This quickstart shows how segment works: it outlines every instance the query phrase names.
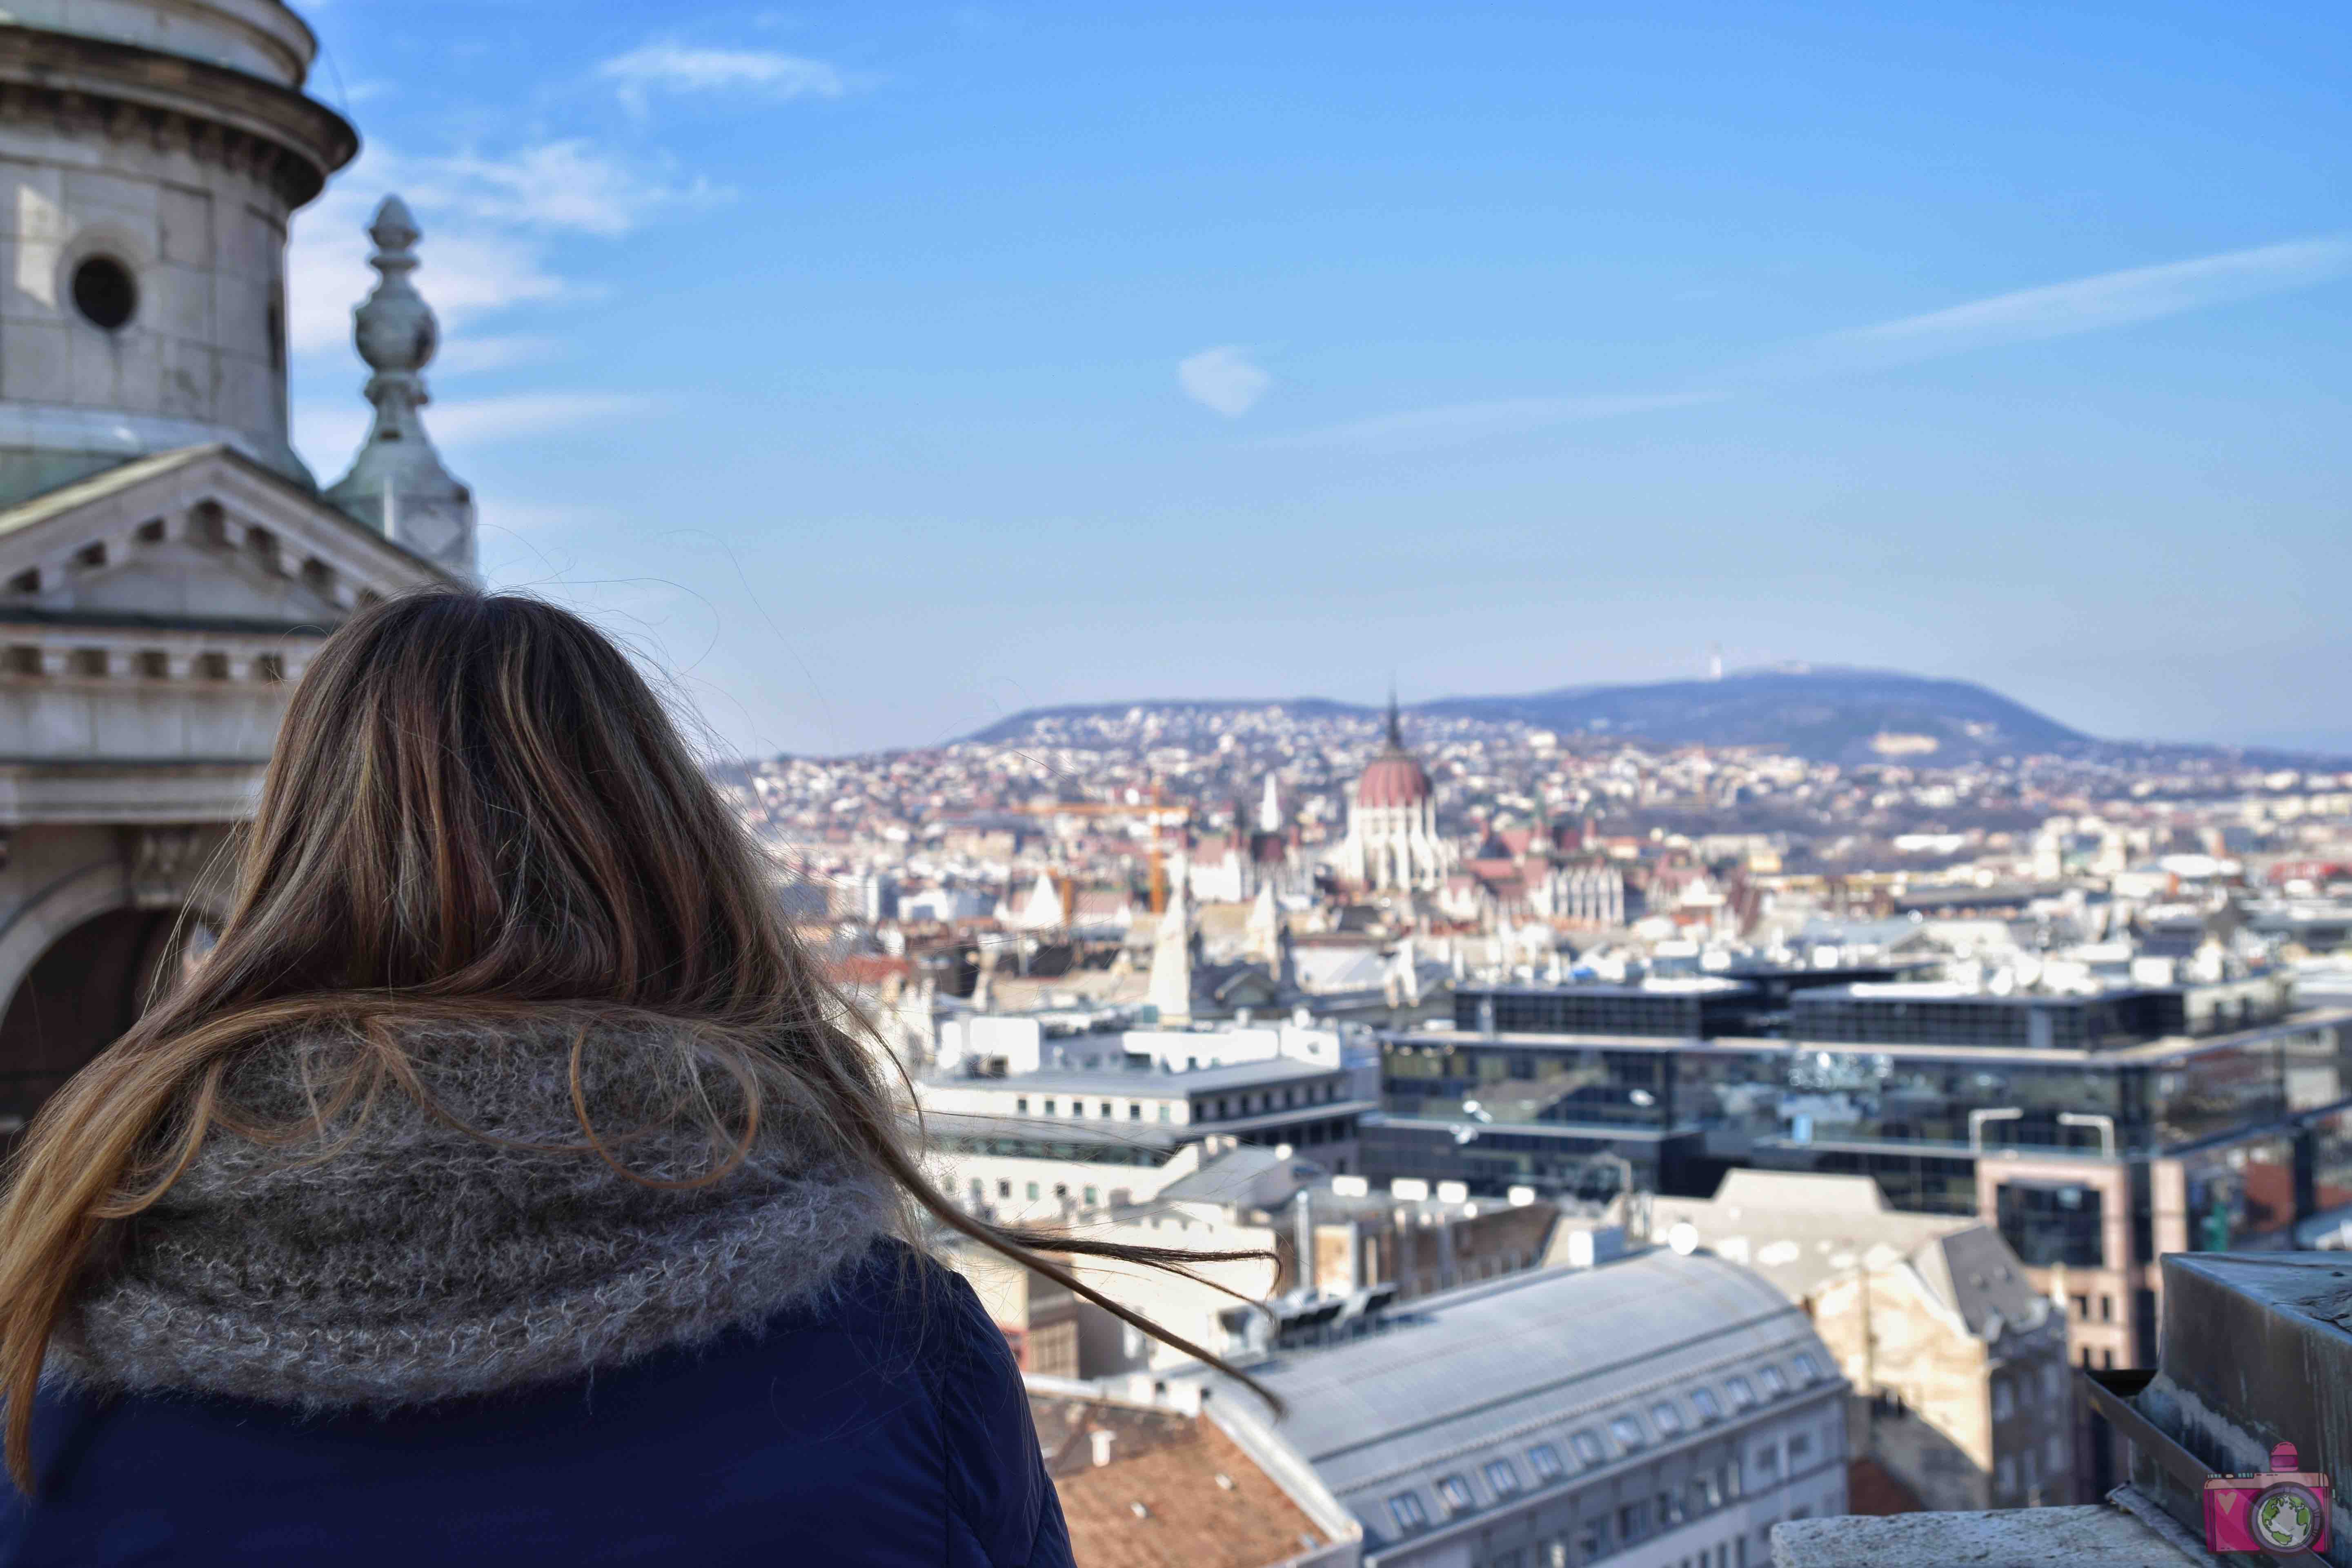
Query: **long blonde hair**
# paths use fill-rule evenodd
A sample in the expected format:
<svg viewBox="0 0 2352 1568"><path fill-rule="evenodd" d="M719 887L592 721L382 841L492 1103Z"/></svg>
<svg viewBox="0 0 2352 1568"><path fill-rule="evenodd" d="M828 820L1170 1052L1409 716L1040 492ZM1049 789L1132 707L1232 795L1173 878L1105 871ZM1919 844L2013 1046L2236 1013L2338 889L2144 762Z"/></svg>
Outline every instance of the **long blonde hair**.
<svg viewBox="0 0 2352 1568"><path fill-rule="evenodd" d="M791 1100L845 1166L894 1183L910 1238L930 1220L1047 1277L1162 1342L1232 1373L1226 1363L1108 1299L1045 1254L1097 1256L1176 1270L1210 1258L1264 1255L1187 1253L992 1224L962 1212L928 1179L892 1069L782 921L769 867L691 756L652 689L614 644L580 617L529 597L442 590L364 609L327 640L294 693L242 851L230 908L210 952L123 1037L80 1070L37 1114L16 1153L0 1219L0 1381L7 1472L32 1492L31 1417L51 1337L123 1225L168 1192L215 1126L237 1127L223 1079L254 1047L287 1030L329 1026L359 1043L359 1066L313 1130L387 1089L423 1094L402 1026L559 1014L671 1026L698 1063L715 1061L743 1088L743 1126L711 1131L735 1146L702 1182L721 1181L751 1149L762 1106ZM574 1052L574 1101L584 1140L576 1152L631 1175L588 1121Z"/></svg>

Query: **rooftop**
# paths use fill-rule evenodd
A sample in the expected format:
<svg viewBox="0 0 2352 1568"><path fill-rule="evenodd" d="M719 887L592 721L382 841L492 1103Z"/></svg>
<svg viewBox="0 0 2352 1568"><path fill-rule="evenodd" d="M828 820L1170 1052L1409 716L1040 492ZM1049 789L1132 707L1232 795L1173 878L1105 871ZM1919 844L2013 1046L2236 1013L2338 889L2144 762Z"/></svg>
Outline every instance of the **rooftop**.
<svg viewBox="0 0 2352 1568"><path fill-rule="evenodd" d="M1693 1226L1698 1245L1755 1270L1792 1299L1803 1299L1858 1268L1884 1270L1908 1264L1927 1289L1980 1337L1995 1327L2042 1322L2051 1310L2022 1273L2022 1267L1996 1230L1972 1219L1892 1211L1876 1182L1870 1176L1738 1170L1727 1173L1712 1199L1654 1198L1651 1225L1665 1235L1678 1223Z"/></svg>
<svg viewBox="0 0 2352 1568"><path fill-rule="evenodd" d="M1755 1398L1743 1399L1727 1381L1737 1376L1752 1395L1769 1387L1759 1373L1769 1364L1797 1397L1843 1386L1803 1312L1759 1276L1717 1258L1655 1251L1595 1268L1543 1270L1418 1300L1385 1331L1326 1348L1286 1351L1252 1370L1289 1405L1276 1427L1367 1528L1367 1542L1396 1533L1386 1500L1417 1490L1430 1520L1448 1518L1433 1488L1441 1475L1479 1476L1486 1462L1503 1459L1538 1488L1546 1483L1528 1468L1528 1449L1547 1442L1573 1479L1710 1436L1715 1420L1686 1396L1702 1386L1733 1426L1747 1419ZM1662 1403L1674 1408L1679 1431L1661 1430L1652 1411ZM1615 1419L1629 1419L1639 1438L1631 1445L1610 1430ZM1598 1459L1578 1455L1577 1435L1597 1446Z"/></svg>
<svg viewBox="0 0 2352 1568"><path fill-rule="evenodd" d="M1331 1066L1294 1058L1276 1058L1213 1067L1167 1071L1147 1067L1091 1068L1052 1068L1001 1078L971 1078L937 1074L923 1081L940 1088L974 1088L1023 1092L1108 1093L1129 1096L1211 1092L1282 1085L1310 1078L1329 1076L1339 1069Z"/></svg>
<svg viewBox="0 0 2352 1568"><path fill-rule="evenodd" d="M1331 1543L1309 1516L1228 1436L1205 1418L1175 1411L1045 1392L1033 1384L1029 1405L1067 1523L1075 1559L1091 1568L1270 1568Z"/></svg>

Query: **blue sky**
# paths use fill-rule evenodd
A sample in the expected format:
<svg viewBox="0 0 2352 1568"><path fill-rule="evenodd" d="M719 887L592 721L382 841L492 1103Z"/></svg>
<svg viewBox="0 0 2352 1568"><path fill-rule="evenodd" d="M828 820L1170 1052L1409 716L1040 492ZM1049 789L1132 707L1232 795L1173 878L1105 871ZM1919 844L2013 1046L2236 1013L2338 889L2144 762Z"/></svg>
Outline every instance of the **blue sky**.
<svg viewBox="0 0 2352 1568"><path fill-rule="evenodd" d="M364 425L347 310L369 284L359 228L383 191L406 194L427 232L419 281L446 329L428 423L481 499L490 576L585 607L677 677L723 751L819 752L940 742L1031 703L1138 697L1326 695L1377 701L1392 671L1409 698L1690 675L1718 643L1729 662L1840 661L1979 679L2098 734L2352 747L2352 9L2340 5L735 5L592 0L331 0L302 7L327 47L311 90L352 116L368 150L296 226L297 438L325 480L341 472Z"/></svg>

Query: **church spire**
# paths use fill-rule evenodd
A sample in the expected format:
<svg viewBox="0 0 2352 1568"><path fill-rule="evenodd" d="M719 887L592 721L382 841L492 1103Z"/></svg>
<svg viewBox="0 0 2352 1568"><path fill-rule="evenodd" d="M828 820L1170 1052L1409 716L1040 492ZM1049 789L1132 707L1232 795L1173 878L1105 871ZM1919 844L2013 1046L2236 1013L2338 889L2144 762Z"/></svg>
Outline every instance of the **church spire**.
<svg viewBox="0 0 2352 1568"><path fill-rule="evenodd" d="M1386 738L1388 748L1393 752L1404 751L1401 722L1401 713L1395 684L1392 679L1387 711Z"/></svg>
<svg viewBox="0 0 2352 1568"><path fill-rule="evenodd" d="M425 432L418 411L429 401L422 372L437 349L437 320L409 278L419 265L414 248L423 235L404 201L394 195L381 204L368 231L377 248L369 264L381 275L378 286L354 311L354 339L359 353L373 372L363 391L376 411L373 426L349 473L327 492L327 499L341 510L415 552L468 580L477 576L475 510L470 489L446 471Z"/></svg>

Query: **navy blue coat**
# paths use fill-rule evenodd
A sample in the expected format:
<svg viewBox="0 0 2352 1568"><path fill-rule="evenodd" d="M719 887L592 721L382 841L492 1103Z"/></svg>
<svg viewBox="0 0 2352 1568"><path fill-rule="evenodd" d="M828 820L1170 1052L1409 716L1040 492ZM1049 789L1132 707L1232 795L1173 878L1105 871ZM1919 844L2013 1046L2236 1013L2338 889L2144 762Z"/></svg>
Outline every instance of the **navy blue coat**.
<svg viewBox="0 0 2352 1568"><path fill-rule="evenodd" d="M211 1398L49 1396L36 1413L36 1459L44 1485L33 1502L0 1480L0 1568L235 1563L242 1568L420 1568L478 1564L924 1565L928 1568L1067 1568L1071 1549L1017 1371L1003 1338L961 1278L934 1270L929 1289L908 1289L904 1276L867 1267L824 1309L790 1313L698 1352L670 1352L580 1382L371 1416L299 1417L283 1408Z"/></svg>

